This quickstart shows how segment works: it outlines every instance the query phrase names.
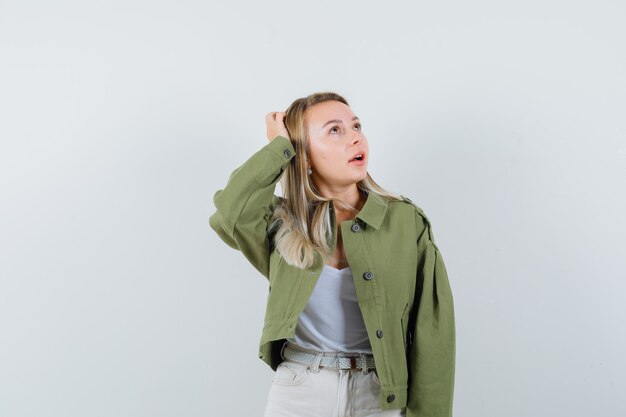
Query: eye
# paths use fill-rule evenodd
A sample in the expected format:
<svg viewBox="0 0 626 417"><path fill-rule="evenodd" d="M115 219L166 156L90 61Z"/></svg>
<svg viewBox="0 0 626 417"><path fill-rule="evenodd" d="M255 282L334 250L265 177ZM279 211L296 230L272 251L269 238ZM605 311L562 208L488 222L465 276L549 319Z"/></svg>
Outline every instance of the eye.
<svg viewBox="0 0 626 417"><path fill-rule="evenodd" d="M338 126L333 126L330 130L329 132L331 133L338 132Z"/></svg>
<svg viewBox="0 0 626 417"><path fill-rule="evenodd" d="M361 127L361 123L357 123L356 122L355 127L357 130L361 130L362 126Z"/></svg>

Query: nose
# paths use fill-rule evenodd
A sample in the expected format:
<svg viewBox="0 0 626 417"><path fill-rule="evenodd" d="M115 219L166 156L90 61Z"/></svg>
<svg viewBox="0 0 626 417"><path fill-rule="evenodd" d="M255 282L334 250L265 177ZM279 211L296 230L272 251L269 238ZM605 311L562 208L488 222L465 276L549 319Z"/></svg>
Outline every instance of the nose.
<svg viewBox="0 0 626 417"><path fill-rule="evenodd" d="M352 139L351 142L353 144L357 143L361 141L361 137L360 133L355 133L355 134Z"/></svg>

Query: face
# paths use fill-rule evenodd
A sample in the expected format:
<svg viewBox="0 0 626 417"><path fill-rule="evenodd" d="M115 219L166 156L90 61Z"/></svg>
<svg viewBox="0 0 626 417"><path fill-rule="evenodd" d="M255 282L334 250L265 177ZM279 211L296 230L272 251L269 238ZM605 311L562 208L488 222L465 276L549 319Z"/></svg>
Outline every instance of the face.
<svg viewBox="0 0 626 417"><path fill-rule="evenodd" d="M310 175L318 187L335 189L349 186L365 178L367 174L367 165L369 157L369 152L367 140L361 129L361 123L352 111L350 107L338 101L328 101L314 105L305 111L305 122L307 127L309 150L309 164L314 172ZM360 161L354 158L357 154L361 155Z"/></svg>

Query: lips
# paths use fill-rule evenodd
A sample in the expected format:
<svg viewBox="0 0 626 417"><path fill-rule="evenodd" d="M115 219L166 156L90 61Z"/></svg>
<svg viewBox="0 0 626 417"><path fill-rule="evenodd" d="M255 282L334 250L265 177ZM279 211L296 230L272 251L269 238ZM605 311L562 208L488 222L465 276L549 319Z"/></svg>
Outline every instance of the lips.
<svg viewBox="0 0 626 417"><path fill-rule="evenodd" d="M348 162L357 162L361 161L361 162L365 160L365 153L363 152L356 152Z"/></svg>
<svg viewBox="0 0 626 417"><path fill-rule="evenodd" d="M365 165L365 152L358 152L354 154L354 156L347 162L350 164L356 165L360 166Z"/></svg>

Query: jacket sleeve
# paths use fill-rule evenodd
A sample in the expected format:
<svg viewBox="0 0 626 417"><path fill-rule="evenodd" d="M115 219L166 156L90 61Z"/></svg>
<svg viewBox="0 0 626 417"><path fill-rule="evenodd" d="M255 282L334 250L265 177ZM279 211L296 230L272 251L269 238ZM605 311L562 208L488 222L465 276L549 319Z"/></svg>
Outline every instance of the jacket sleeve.
<svg viewBox="0 0 626 417"><path fill-rule="evenodd" d="M406 417L451 417L453 400L455 372L455 324L453 298L443 258L434 241L430 223L422 211L418 209L418 222L424 225L423 233L418 239L417 246L418 266L416 276L416 298L414 304L415 315L412 321L413 342L410 346L410 383Z"/></svg>
<svg viewBox="0 0 626 417"><path fill-rule="evenodd" d="M215 192L213 199L216 210L209 218L209 223L212 228L226 244L235 249L241 251L254 267L266 277L269 277L269 259L270 249L267 234L268 225L274 208L280 201L280 197L274 195L275 187L283 173L286 166L295 155L295 150L290 140L282 136L277 136L231 173L225 187Z"/></svg>

